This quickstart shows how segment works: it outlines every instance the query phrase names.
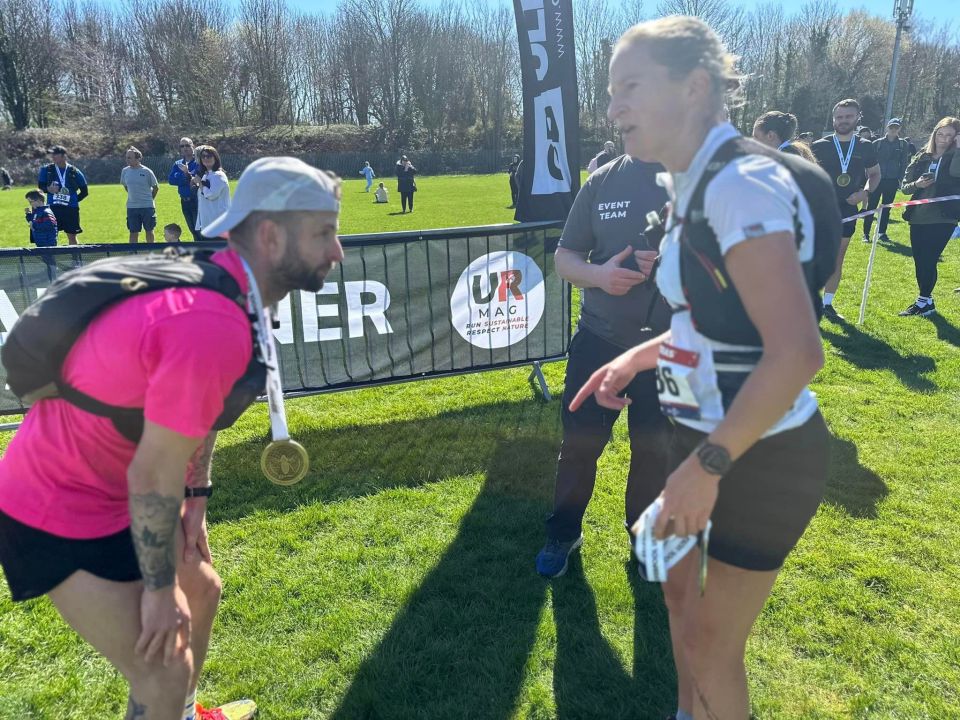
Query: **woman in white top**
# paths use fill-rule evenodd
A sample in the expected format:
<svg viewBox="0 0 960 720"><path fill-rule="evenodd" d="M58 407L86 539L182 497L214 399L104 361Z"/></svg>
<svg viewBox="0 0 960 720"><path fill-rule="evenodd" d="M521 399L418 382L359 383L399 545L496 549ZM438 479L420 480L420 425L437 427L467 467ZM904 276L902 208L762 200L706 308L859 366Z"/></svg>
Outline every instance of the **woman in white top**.
<svg viewBox="0 0 960 720"><path fill-rule="evenodd" d="M605 407L621 408L630 401L618 395L638 372L656 367L662 410L674 420L670 468L655 529L657 537L695 535L711 520L705 593L699 553L690 552L669 571L664 587L678 679L678 719L747 720L750 712L744 658L747 637L771 590L782 563L815 513L825 488L829 436L807 384L824 362L812 291L805 279L802 262L812 262L823 226L830 241L839 242L840 216L829 200L832 187L821 169L741 137L734 127L721 119L726 91L739 85L732 59L716 34L698 18L668 17L634 26L619 39L611 61L609 118L621 128L626 152L639 160L662 163L668 171L661 178L672 200L655 281L674 311L669 332L628 351L593 375L570 405L572 411L591 393ZM812 206L799 188L800 179L828 199L826 211ZM698 254L692 239L713 238L713 262ZM738 313L713 312L722 297L737 301ZM739 151L723 164L718 161L722 149ZM705 282L694 293L692 281L698 272ZM712 319L711 337L706 336L706 317ZM718 338L753 337L733 343Z"/></svg>
<svg viewBox="0 0 960 720"><path fill-rule="evenodd" d="M198 209L196 230L201 231L229 209L231 201L229 185L227 175L222 169L220 157L216 149L208 145L204 145L197 148L196 153L201 165L200 172L192 178L191 182L198 190Z"/></svg>

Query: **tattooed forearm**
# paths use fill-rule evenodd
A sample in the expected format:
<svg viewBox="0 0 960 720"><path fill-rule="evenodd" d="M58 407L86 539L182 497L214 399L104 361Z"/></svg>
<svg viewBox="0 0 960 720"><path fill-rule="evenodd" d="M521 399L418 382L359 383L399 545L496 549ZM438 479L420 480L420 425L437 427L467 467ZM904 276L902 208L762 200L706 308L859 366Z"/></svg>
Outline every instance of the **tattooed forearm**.
<svg viewBox="0 0 960 720"><path fill-rule="evenodd" d="M187 486L192 487L205 487L210 484L210 472L213 452L217 435L217 431L212 431L203 441L192 457L188 469Z"/></svg>
<svg viewBox="0 0 960 720"><path fill-rule="evenodd" d="M125 720L137 720L146 716L147 708L145 704L137 703L130 694L128 697L128 708L125 716Z"/></svg>
<svg viewBox="0 0 960 720"><path fill-rule="evenodd" d="M152 492L145 494L134 494L130 495L131 532L144 584L147 589L156 590L172 585L175 579L176 559L176 533L179 527L182 499Z"/></svg>

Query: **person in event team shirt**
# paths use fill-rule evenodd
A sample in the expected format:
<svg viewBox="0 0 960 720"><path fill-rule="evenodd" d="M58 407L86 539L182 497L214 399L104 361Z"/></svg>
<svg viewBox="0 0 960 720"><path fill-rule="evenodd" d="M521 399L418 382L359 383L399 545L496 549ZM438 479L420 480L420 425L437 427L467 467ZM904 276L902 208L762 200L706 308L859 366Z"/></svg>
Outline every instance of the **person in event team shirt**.
<svg viewBox="0 0 960 720"><path fill-rule="evenodd" d="M87 182L82 172L73 165L67 162L67 151L65 147L58 145L52 147L50 151L51 163L42 167L38 174L38 188L47 193L47 202L57 218L59 229L66 234L70 245L77 245L77 235L83 232L80 223L79 205L89 194Z"/></svg>
<svg viewBox="0 0 960 720"><path fill-rule="evenodd" d="M811 149L821 167L834 179L838 204L842 217L846 218L857 213L860 205L869 200L869 194L878 188L881 177L881 171L873 144L858 138L854 133L861 116L859 103L853 99L846 99L837 103L833 110L833 121L834 133L812 143ZM833 322L843 321L843 317L834 308L833 299L841 281L843 262L850 241L856 230L856 220L844 223L836 270L825 286L823 297L823 316Z"/></svg>
<svg viewBox="0 0 960 720"><path fill-rule="evenodd" d="M149 292L116 303L94 318L70 351L62 370L64 383L106 404L143 409L143 433L136 444L122 436L108 418L86 412L60 398L42 399L31 407L0 461L0 562L15 603L46 594L68 624L118 669L130 686L127 720L222 720L223 716L193 704L220 596L221 582L211 563L205 520L216 422L235 383L248 369L254 345L246 306L258 290L264 307L277 302L293 289L316 292L343 255L337 235L341 192L339 179L293 158L263 158L251 164L240 178L235 205L205 229L209 236L228 235L228 247L212 256L248 296L246 304L206 288L174 288ZM222 707L227 720L252 717L256 704L240 701Z"/></svg>
<svg viewBox="0 0 960 720"><path fill-rule="evenodd" d="M365 177L366 181L366 185L365 192L369 192L371 187L372 187L373 181L376 175L369 162L365 162L364 167L358 172Z"/></svg>
<svg viewBox="0 0 960 720"><path fill-rule="evenodd" d="M168 183L177 187L181 203L181 207L186 226L193 236L194 241L202 241L202 236L197 228L198 198L197 186L192 182L192 178L200 172L201 168L200 164L196 158L193 141L187 137L182 137L179 142L180 159L175 161L168 176Z"/></svg>
<svg viewBox="0 0 960 720"><path fill-rule="evenodd" d="M627 349L668 329L670 311L648 278L657 250L646 245L637 228L645 227L647 212L660 210L668 198L655 179L662 166L622 155L594 172L579 191L567 219L556 253L556 270L561 277L584 290L580 319L569 349L562 409L563 437L557 467L553 512L546 521L547 542L536 558L536 569L542 576L555 577L565 573L569 556L583 541L582 520L594 488L598 460L609 440L619 411L603 408L590 399L575 413L567 408L575 393L597 369ZM654 371L641 372L626 390L631 402L628 412L631 459L625 495L627 528L657 496L664 485L669 424L659 409Z"/></svg>
<svg viewBox="0 0 960 720"><path fill-rule="evenodd" d="M151 169L141 164L142 152L132 145L126 152L127 166L121 170L120 183L126 191L128 196L126 206L126 221L130 243L138 243L140 229L145 232L146 243L151 243L155 241L154 231L157 221L155 205L155 198L159 189L159 185L155 175Z"/></svg>
<svg viewBox="0 0 960 720"><path fill-rule="evenodd" d="M816 511L825 489L829 434L807 384L824 361L811 292L800 265L815 258L815 229L823 229L824 247L832 249L839 240L840 224L830 179L818 167L741 137L732 125L720 120L725 91L740 84L734 61L715 32L697 18L672 16L633 26L616 43L610 65L610 118L619 128L630 156L662 163L670 174L663 179L673 202L655 281L674 311L669 332L633 348L594 373L569 406L573 412L592 394L603 407L622 408L628 401L620 395L638 373L657 367L661 406L675 421L670 467L654 531L657 537L690 537L712 523L703 575L699 553L689 552L670 569L664 587L678 679L678 719L748 720L750 707L744 662L746 641L784 562ZM698 254L681 252L681 236ZM633 527L646 536L646 525Z"/></svg>
<svg viewBox="0 0 960 720"><path fill-rule="evenodd" d="M770 111L757 118L753 130L753 138L769 147L777 149L788 154L796 155L812 162L817 162L815 158L807 145L795 139L797 127L797 119L793 114L776 111Z"/></svg>
<svg viewBox="0 0 960 720"><path fill-rule="evenodd" d="M938 277L938 260L960 221L960 201L955 200L908 207L902 216L910 228L910 239L918 288L918 296L915 302L899 314L903 316L928 316L936 312L933 293ZM915 156L906 171L902 191L916 199L943 197L960 194L960 119L946 116L936 125L924 150Z"/></svg>
<svg viewBox="0 0 960 720"><path fill-rule="evenodd" d="M896 117L888 122L885 136L873 142L881 174L881 178L875 190L871 192L866 210L874 210L881 204L886 205L894 202L908 165L912 157L908 143L899 137L903 122ZM879 223L879 239L885 242L889 239L886 232L889 221L890 209L886 208L881 211ZM863 242L867 243L871 242L871 231L875 216L871 215L864 218L863 235Z"/></svg>

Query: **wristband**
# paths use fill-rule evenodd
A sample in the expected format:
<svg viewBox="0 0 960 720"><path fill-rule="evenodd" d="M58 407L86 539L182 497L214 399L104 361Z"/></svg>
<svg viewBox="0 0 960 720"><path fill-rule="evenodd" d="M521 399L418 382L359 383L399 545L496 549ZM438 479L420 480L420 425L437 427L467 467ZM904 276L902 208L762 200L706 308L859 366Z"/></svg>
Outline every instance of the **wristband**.
<svg viewBox="0 0 960 720"><path fill-rule="evenodd" d="M205 487L185 487L184 492L184 497L187 498L203 497L208 498L212 496L213 492L213 486L207 486Z"/></svg>

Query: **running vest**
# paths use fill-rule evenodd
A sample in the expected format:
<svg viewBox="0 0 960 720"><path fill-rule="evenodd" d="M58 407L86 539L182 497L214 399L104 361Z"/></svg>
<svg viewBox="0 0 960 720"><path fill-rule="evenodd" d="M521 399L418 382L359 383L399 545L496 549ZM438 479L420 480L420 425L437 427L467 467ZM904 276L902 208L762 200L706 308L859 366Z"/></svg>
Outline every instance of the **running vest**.
<svg viewBox="0 0 960 720"><path fill-rule="evenodd" d="M78 172L76 167L68 164L65 174L65 178L68 188L73 192L79 192ZM59 182L56 166L53 162L45 166L45 174L46 182L43 190L46 192L46 187L55 181Z"/></svg>
<svg viewBox="0 0 960 720"><path fill-rule="evenodd" d="M246 298L239 285L226 269L211 261L212 250L192 251L170 248L160 254L109 257L68 272L57 278L40 298L29 306L14 325L0 350L0 357L7 373L7 385L27 407L40 399L58 397L92 414L109 418L120 433L133 442L139 441L144 425L143 408L112 407L65 384L61 374L63 362L81 333L97 315L115 303L134 296L175 287L200 287L218 292L235 302L247 313ZM242 377L237 380L225 402L223 411L212 429L224 429L232 425L265 388L266 368L255 351ZM255 324L251 317L251 329L256 349Z"/></svg>
<svg viewBox="0 0 960 720"><path fill-rule="evenodd" d="M801 264L818 320L822 313L820 292L835 269L842 227L833 184L820 167L798 157L769 148L751 139L740 136L730 140L719 148L707 166L693 192L685 217L681 219L681 280L694 328L708 339L735 345L762 346L759 334L746 312L726 268L721 249L704 213L704 199L708 185L731 161L749 155L759 155L770 158L787 168L807 202L814 220L814 251L811 259ZM803 239L799 215L799 208L795 208L795 233L798 247Z"/></svg>

